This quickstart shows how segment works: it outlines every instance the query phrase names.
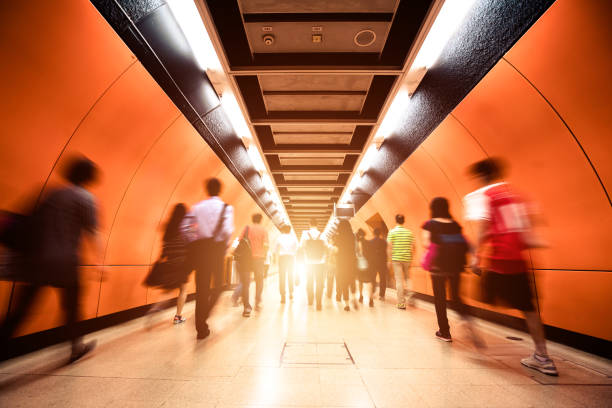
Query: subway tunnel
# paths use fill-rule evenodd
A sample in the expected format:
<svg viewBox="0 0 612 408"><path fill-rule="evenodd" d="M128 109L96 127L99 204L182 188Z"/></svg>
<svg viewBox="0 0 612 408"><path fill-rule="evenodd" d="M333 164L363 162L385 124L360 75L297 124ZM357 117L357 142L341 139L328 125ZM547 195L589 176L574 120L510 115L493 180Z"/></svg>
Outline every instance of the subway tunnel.
<svg viewBox="0 0 612 408"><path fill-rule="evenodd" d="M62 183L61 170L74 154L83 154L99 166L102 178L91 190L97 204L104 259L98 260L89 246L84 246L79 270L83 278L79 329L101 341L90 357L70 366L55 365L63 339L63 313L57 289L46 286L9 343L11 358L0 364L0 400L3 406L248 406L612 406L611 354L612 228L612 129L610 124L612 4L604 0L356 0L352 1L182 0L59 0L4 2L0 5L2 135L0 139L0 209L18 214ZM184 326L172 327L165 315L149 330L142 330L143 315L155 303L171 309L176 293L143 286L143 281L160 254L164 225L176 203L192 205L205 198L204 182L214 176L224 184L220 197L234 208L234 241L257 212L273 243L282 225L290 224L299 239L312 220L328 239L334 234L339 214L348 214L353 231L362 228L371 239L374 227L393 228L396 214L403 214L416 242L409 276L417 307L398 311L390 294L370 309L365 304L348 317L331 298L319 312L306 304L304 287L298 287L292 307L280 305L274 261L266 278L263 309L246 320L229 303L229 290L224 292L211 319L211 338L196 342L190 313ZM450 346L436 341L432 281L418 261L424 254L420 232L434 197L447 197L452 213L471 242L478 233L465 218L464 197L478 187L468 173L470 164L491 157L504 158L508 181L535 207L541 221L532 228L548 244L524 252L535 303L560 375L553 378L520 367L518 353L530 354L531 342L521 312L480 300L481 276L462 272L461 297L482 329L489 348L476 351L460 333ZM0 280L0 320L11 315L25 283ZM222 285L228 289L237 283L228 251ZM192 300L196 288L193 273L186 288ZM451 314L451 326L461 323Z"/></svg>

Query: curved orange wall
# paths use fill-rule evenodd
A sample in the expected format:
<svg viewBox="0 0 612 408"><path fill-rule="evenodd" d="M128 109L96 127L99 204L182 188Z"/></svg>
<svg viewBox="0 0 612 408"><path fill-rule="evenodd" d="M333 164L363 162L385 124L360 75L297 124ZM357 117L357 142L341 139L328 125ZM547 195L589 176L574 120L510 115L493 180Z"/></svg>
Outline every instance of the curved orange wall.
<svg viewBox="0 0 612 408"><path fill-rule="evenodd" d="M248 222L252 213L262 211L131 53L127 47L87 0L64 0L49 2L5 2L0 7L1 64L0 87L3 91L0 108L3 113L3 133L0 139L0 208L19 211L24 198L38 194L59 182L58 169L64 159L78 152L87 156L99 165L103 172L101 183L92 190L98 200L101 233L105 246L103 280L89 252L85 257L83 271L86 283L83 298L83 318L92 318L147 304L177 295L148 289L141 284L150 265L158 256L163 225L175 203L192 204L204 198L203 181L212 176L220 178L225 186L221 197L234 206L236 230ZM44 292L31 316L17 334L21 335L54 327L63 323L56 289L47 288ZM10 282L0 282L0 318L9 310ZM270 220L266 218L263 225L272 228Z"/></svg>
<svg viewBox="0 0 612 408"><path fill-rule="evenodd" d="M609 3L601 1L558 0L501 60L360 210L352 224L363 227L367 219L378 211L390 228L394 225L394 215L399 212L405 214L407 226L417 234L418 259L422 252L420 245L420 226L428 217L428 203L435 195L448 197L455 218L463 222L461 198L475 188L464 172L468 165L487 156L502 156L509 162L511 169L508 180L530 200L537 204L545 222L537 231L551 244L549 249L532 251L529 255L535 274L540 311L546 324L612 341L611 299L612 285L612 209L602 184L610 194L612 190L612 130L610 119L612 86L608 76L612 69L612 59L609 47L612 29L609 23L612 13ZM430 278L415 262L412 272L416 291L432 294ZM464 292L471 304L487 308L474 299L479 278L465 273ZM496 308L494 310L518 316L515 311Z"/></svg>

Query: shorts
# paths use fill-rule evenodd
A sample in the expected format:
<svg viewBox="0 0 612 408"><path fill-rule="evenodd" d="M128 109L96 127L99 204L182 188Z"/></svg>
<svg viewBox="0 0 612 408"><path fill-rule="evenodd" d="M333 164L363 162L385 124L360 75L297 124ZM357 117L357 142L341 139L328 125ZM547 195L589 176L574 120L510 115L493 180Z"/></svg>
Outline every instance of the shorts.
<svg viewBox="0 0 612 408"><path fill-rule="evenodd" d="M524 272L516 273L501 273L490 271L485 271L482 280L482 298L484 302L491 304L499 304L503 306L508 306L526 312L535 310L533 302L533 294L527 273L527 269L523 260L519 261L507 261L510 270L515 271L522 269ZM523 266L522 267L517 263L521 262ZM495 263L499 266L499 261Z"/></svg>

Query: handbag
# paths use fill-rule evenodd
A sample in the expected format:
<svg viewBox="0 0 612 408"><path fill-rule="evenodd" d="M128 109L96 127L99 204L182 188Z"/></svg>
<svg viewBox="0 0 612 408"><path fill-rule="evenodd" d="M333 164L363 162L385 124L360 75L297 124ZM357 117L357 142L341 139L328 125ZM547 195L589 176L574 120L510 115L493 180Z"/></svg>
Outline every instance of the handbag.
<svg viewBox="0 0 612 408"><path fill-rule="evenodd" d="M438 245L430 241L430 244L421 261L422 268L428 271L432 271L435 267L434 262L438 252Z"/></svg>

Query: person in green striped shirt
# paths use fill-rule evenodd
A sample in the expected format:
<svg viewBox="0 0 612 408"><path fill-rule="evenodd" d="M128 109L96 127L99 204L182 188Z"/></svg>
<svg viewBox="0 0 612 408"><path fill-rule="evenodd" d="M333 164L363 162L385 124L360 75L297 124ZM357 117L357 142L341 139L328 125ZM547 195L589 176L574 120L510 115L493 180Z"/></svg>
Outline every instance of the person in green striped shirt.
<svg viewBox="0 0 612 408"><path fill-rule="evenodd" d="M414 236L412 232L403 226L405 220L403 215L397 214L395 218L397 225L388 233L387 240L389 244L389 256L394 274L396 283L397 299L397 305L398 309L406 309L406 295L408 295L408 301L410 305L414 305L413 293L408 287L408 281L409 271L415 248Z"/></svg>

